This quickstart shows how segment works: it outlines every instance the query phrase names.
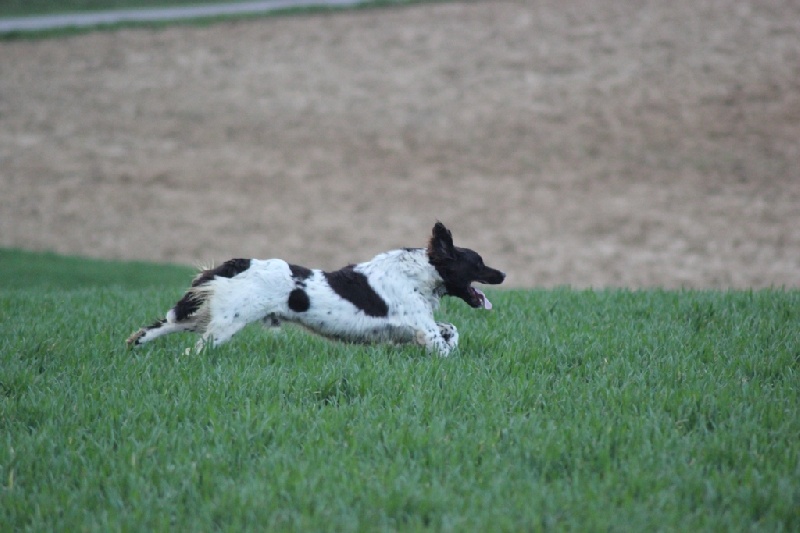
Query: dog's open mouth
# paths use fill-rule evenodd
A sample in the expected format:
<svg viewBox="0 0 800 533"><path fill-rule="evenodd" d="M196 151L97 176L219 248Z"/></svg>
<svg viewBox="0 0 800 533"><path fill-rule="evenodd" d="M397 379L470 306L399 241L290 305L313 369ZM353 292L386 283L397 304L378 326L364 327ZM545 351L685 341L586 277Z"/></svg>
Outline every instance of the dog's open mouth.
<svg viewBox="0 0 800 533"><path fill-rule="evenodd" d="M476 308L492 309L492 305L491 303L482 291L469 285L468 289L471 299L471 305Z"/></svg>

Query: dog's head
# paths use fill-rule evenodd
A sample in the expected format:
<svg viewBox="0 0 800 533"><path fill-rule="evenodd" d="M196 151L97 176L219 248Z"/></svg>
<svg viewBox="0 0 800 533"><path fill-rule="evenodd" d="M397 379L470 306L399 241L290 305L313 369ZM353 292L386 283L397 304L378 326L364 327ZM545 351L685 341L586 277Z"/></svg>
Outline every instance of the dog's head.
<svg viewBox="0 0 800 533"><path fill-rule="evenodd" d="M471 285L474 282L489 284L501 284L506 276L503 272L486 266L478 253L468 248L454 247L451 233L441 222L437 222L434 226L427 250L430 264L434 267L443 280L446 294L460 298L472 307L491 309L492 305L483 293Z"/></svg>

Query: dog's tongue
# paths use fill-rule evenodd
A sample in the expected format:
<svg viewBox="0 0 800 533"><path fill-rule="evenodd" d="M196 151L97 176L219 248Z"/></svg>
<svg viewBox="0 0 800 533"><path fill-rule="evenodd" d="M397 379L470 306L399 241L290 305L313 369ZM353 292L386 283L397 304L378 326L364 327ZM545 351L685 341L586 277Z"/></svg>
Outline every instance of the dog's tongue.
<svg viewBox="0 0 800 533"><path fill-rule="evenodd" d="M483 308L489 310L493 307L491 303L488 299L483 292L478 289L473 287L473 288L479 296L481 296L483 304Z"/></svg>

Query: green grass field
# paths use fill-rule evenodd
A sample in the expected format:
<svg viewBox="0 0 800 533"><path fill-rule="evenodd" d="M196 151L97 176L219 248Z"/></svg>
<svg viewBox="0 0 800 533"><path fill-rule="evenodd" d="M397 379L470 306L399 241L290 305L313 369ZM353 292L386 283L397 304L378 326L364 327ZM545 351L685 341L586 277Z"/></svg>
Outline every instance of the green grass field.
<svg viewBox="0 0 800 533"><path fill-rule="evenodd" d="M181 356L192 336L171 336L131 353L123 345L128 333L162 313L180 296L191 272L181 267L115 263L6 251L0 255L0 529L7 531L203 531L222 530L337 531L532 531L548 529L586 531L800 531L800 291L737 291L515 290L490 292L494 311L473 311L459 301L447 301L439 315L460 327L462 345L456 355L442 360L414 347L355 346L328 342L289 327L279 336L253 326L222 347L202 356Z"/></svg>

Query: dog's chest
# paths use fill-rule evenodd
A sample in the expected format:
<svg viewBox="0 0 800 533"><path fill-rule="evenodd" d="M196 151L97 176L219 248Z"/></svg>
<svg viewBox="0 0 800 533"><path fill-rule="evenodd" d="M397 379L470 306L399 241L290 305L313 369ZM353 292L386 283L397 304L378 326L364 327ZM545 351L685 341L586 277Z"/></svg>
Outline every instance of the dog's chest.
<svg viewBox="0 0 800 533"><path fill-rule="evenodd" d="M414 278L400 277L396 278L386 275L368 277L370 284L378 295L384 300L388 309L388 316L393 318L421 314L431 315L438 304L438 298L428 284L418 283Z"/></svg>

